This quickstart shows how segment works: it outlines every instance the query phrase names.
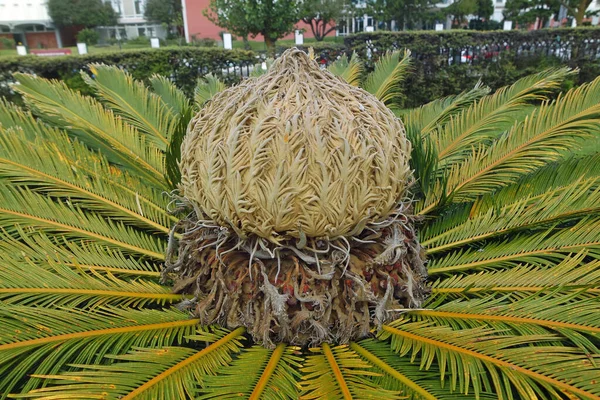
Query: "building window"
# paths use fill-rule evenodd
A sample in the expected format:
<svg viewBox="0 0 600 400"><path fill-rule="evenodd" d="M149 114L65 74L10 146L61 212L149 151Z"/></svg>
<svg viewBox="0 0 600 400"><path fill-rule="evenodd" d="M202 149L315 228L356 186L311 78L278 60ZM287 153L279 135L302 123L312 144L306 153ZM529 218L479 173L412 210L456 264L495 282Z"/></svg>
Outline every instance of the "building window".
<svg viewBox="0 0 600 400"><path fill-rule="evenodd" d="M122 1L120 0L112 0L112 4L113 8L117 14L122 15Z"/></svg>
<svg viewBox="0 0 600 400"><path fill-rule="evenodd" d="M146 36L146 28L144 27L138 27L138 35L141 36Z"/></svg>
<svg viewBox="0 0 600 400"><path fill-rule="evenodd" d="M135 11L136 15L140 15L143 14L143 5L141 0L135 0L134 3Z"/></svg>

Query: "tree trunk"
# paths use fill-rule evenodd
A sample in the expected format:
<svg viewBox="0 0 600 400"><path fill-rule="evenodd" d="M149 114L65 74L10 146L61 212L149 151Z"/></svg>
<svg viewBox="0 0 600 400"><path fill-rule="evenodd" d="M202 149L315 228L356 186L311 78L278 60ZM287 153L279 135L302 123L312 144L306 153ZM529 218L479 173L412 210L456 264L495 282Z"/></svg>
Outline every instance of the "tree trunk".
<svg viewBox="0 0 600 400"><path fill-rule="evenodd" d="M251 47L248 38L248 36L246 35L242 37L244 46L245 51L246 50L251 50Z"/></svg>
<svg viewBox="0 0 600 400"><path fill-rule="evenodd" d="M583 19L585 15L586 8L582 8L580 7L575 14L574 17L576 21L576 26L582 26Z"/></svg>
<svg viewBox="0 0 600 400"><path fill-rule="evenodd" d="M264 33L263 34L264 38L264 42L266 46L267 50L267 55L271 57L275 57L275 40L271 39L269 35Z"/></svg>

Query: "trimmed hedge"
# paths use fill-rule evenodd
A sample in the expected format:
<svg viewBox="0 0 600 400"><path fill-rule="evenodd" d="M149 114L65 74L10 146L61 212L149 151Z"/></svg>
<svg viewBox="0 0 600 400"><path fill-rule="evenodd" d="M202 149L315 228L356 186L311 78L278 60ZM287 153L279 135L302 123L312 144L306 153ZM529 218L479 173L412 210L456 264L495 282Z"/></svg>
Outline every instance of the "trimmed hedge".
<svg viewBox="0 0 600 400"><path fill-rule="evenodd" d="M345 53L349 55L355 52L366 62L368 71L379 56L389 50L408 48L413 52L413 72L404 84L404 102L398 106L405 108L415 107L437 98L457 93L472 87L480 80L494 89L511 83L521 77L549 67L565 65L580 69L580 74L573 81L565 82L566 86L577 85L593 79L600 74L600 28L555 29L532 31L498 31L484 32L471 30L387 32L362 33L346 37L344 43L324 42L300 47L306 50L312 46L319 62L324 64ZM258 62L262 55L251 51L186 46L135 50L87 55L48 58L32 56L0 58L0 95L16 99L9 86L14 72L29 72L48 78L62 79L71 87L89 94L89 88L83 83L79 71L86 70L89 63L116 64L126 69L136 78L144 80L156 73L168 76L190 95L193 91L197 78L211 72L232 83L247 75L252 65ZM283 52L286 47L278 46L277 53Z"/></svg>
<svg viewBox="0 0 600 400"><path fill-rule="evenodd" d="M155 73L167 76L174 80L177 84L189 94L193 91L197 78L211 72L220 76L229 83L238 82L242 75L247 75L249 67L257 63L257 55L253 52L241 50L226 50L214 48L187 47L167 47L159 49L144 49L115 52L55 57L21 56L0 58L0 95L14 98L14 94L8 85L13 82L12 74L16 72L32 73L45 78L63 80L72 88L77 89L89 94L89 89L79 74L80 70L88 71L87 65L91 63L101 63L118 65L130 72L135 78L145 80Z"/></svg>
<svg viewBox="0 0 600 400"><path fill-rule="evenodd" d="M405 100L400 106L404 108L416 107L437 98L458 93L472 87L480 80L494 89L513 83L517 79L550 67L567 66L580 69L579 75L572 80L564 83L565 88L592 80L600 74L600 28L562 28L531 31L495 31L485 32L468 30L405 32L384 32L362 33L346 37L345 42L348 51L354 51L367 63L367 69L372 68L374 61L387 50L407 48L412 51L414 71L404 83Z"/></svg>

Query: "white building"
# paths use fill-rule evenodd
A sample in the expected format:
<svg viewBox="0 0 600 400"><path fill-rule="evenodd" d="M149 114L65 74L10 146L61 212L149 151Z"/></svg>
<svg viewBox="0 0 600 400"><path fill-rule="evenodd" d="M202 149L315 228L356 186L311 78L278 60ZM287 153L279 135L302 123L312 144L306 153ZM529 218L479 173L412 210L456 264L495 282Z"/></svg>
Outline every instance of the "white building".
<svg viewBox="0 0 600 400"><path fill-rule="evenodd" d="M58 31L54 26L48 14L46 4L46 0L0 0L0 37L12 39L17 43L22 43L32 48L52 48L61 47L62 43L60 35Z"/></svg>
<svg viewBox="0 0 600 400"><path fill-rule="evenodd" d="M119 39L124 40L136 38L140 36L165 38L167 33L165 29L161 24L151 23L144 18L144 12L145 0L105 0L110 3L119 17L117 26L107 27L101 27L97 28L103 39Z"/></svg>

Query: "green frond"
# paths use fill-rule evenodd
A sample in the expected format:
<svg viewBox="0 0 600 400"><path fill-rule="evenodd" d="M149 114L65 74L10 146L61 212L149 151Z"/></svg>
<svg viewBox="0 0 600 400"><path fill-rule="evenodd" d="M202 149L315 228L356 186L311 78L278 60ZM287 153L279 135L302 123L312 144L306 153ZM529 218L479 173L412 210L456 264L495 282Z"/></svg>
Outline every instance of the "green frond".
<svg viewBox="0 0 600 400"><path fill-rule="evenodd" d="M183 91L176 87L174 83L168 78L164 76L156 74L153 74L149 80L153 90L162 100L166 105L170 107L173 113L181 117L180 124L186 126L191 117L192 110L192 106L190 101Z"/></svg>
<svg viewBox="0 0 600 400"><path fill-rule="evenodd" d="M101 273L95 270L85 270L68 266L50 259L37 262L29 260L27 256L13 255L1 253L2 257L0 263L0 300L7 304L34 305L42 307L59 306L94 308L105 305L116 305L126 307L140 307L152 304L163 304L177 302L182 300L182 296L171 292L170 288L157 284L154 280L141 278L133 280L123 280L107 271Z"/></svg>
<svg viewBox="0 0 600 400"><path fill-rule="evenodd" d="M156 94L152 92L141 82L134 80L130 74L116 66L111 66L100 64L90 64L89 67L94 76L92 77L82 71L81 74L85 82L94 89L98 98L118 115L122 116L125 121L137 128L139 132L147 134L148 139L160 149L165 151L173 132L178 128L180 116Z"/></svg>
<svg viewBox="0 0 600 400"><path fill-rule="evenodd" d="M256 346L243 350L239 356L230 364L223 367L217 371L217 375L206 377L199 392L201 396L196 399L230 399L243 397L251 400L266 399L298 399L299 387L297 382L301 376L298 370L301 366L302 359L294 355L300 352L298 348L279 344L275 349L271 350Z"/></svg>
<svg viewBox="0 0 600 400"><path fill-rule="evenodd" d="M408 131L410 129L417 131L420 137L424 137L430 134L432 130L448 122L452 116L473 105L475 101L479 100L490 92L490 88L482 85L480 81L473 89L466 91L454 96L450 96L435 100L420 107L409 110L400 116Z"/></svg>
<svg viewBox="0 0 600 400"><path fill-rule="evenodd" d="M52 380L51 385L43 388L33 390L18 398L53 399L61 398L78 399L120 399L124 400L135 399L186 399L193 398L197 384L202 384L206 377L214 375L219 368L232 362L232 353L238 353L243 345L238 341L242 338L243 328L239 328L231 332L216 328L212 329L198 328L197 333L186 338L200 348L202 342L206 343L201 349L182 347L169 347L137 348L127 354L107 356L114 362L109 365L72 365L79 370L56 375L43 375L42 378Z"/></svg>
<svg viewBox="0 0 600 400"><path fill-rule="evenodd" d="M161 265L134 257L129 256L118 250L91 242L69 240L59 236L49 236L39 232L25 233L21 227L16 227L14 238L0 231L0 254L12 255L16 259L23 260L28 259L43 267L47 265L52 265L58 263L76 269L104 272L109 272L117 276L143 276L151 278L159 278Z"/></svg>
<svg viewBox="0 0 600 400"><path fill-rule="evenodd" d="M389 52L381 57L375 64L374 71L367 76L362 88L372 94L389 107L396 105L402 97L402 91L400 85L406 77L409 71L410 65L410 57L411 53L408 49L403 52L397 51Z"/></svg>
<svg viewBox="0 0 600 400"><path fill-rule="evenodd" d="M67 130L93 149L100 150L109 161L128 169L142 178L146 179L147 183L162 189L164 184L164 156L160 149L148 141L145 134L141 133L135 128L116 116L111 110L104 109L100 103L93 99L82 95L68 88L64 83L57 81L51 81L25 74L14 74L20 84L14 87L23 95L24 102L45 120L56 126Z"/></svg>
<svg viewBox="0 0 600 400"><path fill-rule="evenodd" d="M520 230L554 225L560 222L565 222L588 215L593 216L600 212L600 178L578 179L574 177L574 182L564 187L553 188L540 195L529 195L526 190L511 202L507 201L497 207L478 209L479 202L461 207L439 219L425 228L422 232L422 243L427 249L428 254L433 254L460 246L469 245Z"/></svg>
<svg viewBox="0 0 600 400"><path fill-rule="evenodd" d="M119 180L113 176L121 174L112 168L100 157L90 154L89 150L79 143L73 143L65 133L58 131L48 132L47 139L33 142L27 140L20 131L5 130L0 126L0 177L13 184L26 186L35 191L46 193L51 196L68 198L76 205L125 222L157 232L168 233L172 222L165 210L159 211L141 202L139 196L129 192L123 192L120 186L113 184ZM60 149L67 147L78 155L78 165L73 165L62 159ZM95 175L89 175L93 170Z"/></svg>
<svg viewBox="0 0 600 400"><path fill-rule="evenodd" d="M456 329L467 329L482 326L491 326L498 331L513 330L515 334L534 333L543 333L545 329L565 336L565 342L575 337L574 333L585 334L575 345L594 354L600 352L593 342L600 343L600 315L597 311L598 307L598 299L584 298L579 298L577 294L560 294L544 291L529 295L521 299L517 299L511 294L499 297L495 294L475 299L448 301L431 309L410 311L407 315L414 320L429 320L434 321L438 324L451 326ZM541 326L544 330L534 329Z"/></svg>
<svg viewBox="0 0 600 400"><path fill-rule="evenodd" d="M168 78L155 74L150 79L150 83L154 90L179 118L179 125L172 135L166 149L165 158L166 179L171 189L175 189L181 180L181 174L178 163L181 157L181 143L186 131L188 125L193 115L194 110L190 101L187 97L184 92L177 88Z"/></svg>
<svg viewBox="0 0 600 400"><path fill-rule="evenodd" d="M39 137L45 137L49 134L52 135L57 129L39 122L30 112L26 111L14 104L9 102L3 98L0 98L0 128L7 130L11 129L15 131L22 131L26 136L28 140L34 140Z"/></svg>
<svg viewBox="0 0 600 400"><path fill-rule="evenodd" d="M594 366L600 359L597 355L589 355L576 348L557 345L555 335L548 334L544 335L534 334L514 335L491 328L453 329L448 326L437 326L431 322L420 321L416 322L403 318L383 328L378 336L382 340L391 340L392 350L403 356L410 354L411 360L419 359L421 368L427 370L435 361L439 366L442 381L449 379L452 388L468 394L472 389L475 394L483 391L496 393L499 399L561 398L560 393L568 393L576 398L598 398L600 387L594 383L600 376L600 369ZM513 390L517 393L518 397L513 394Z"/></svg>
<svg viewBox="0 0 600 400"><path fill-rule="evenodd" d="M83 311L65 308L61 309L8 305L0 301L0 376L0 398L4 398L15 389L24 392L41 387L44 383L41 379L28 377L32 375L56 374L65 369L70 364L105 363L104 355L112 353L125 353L134 347L151 346L158 348L184 342L186 336L196 332L198 320L189 319L188 314L173 310L142 310L109 308Z"/></svg>
<svg viewBox="0 0 600 400"><path fill-rule="evenodd" d="M363 66L361 62L360 62L356 53L353 53L349 60L346 54L344 54L339 58L328 66L327 69L333 74L341 78L348 83L354 86L360 86L361 77L363 72Z"/></svg>
<svg viewBox="0 0 600 400"><path fill-rule="evenodd" d="M550 266L523 265L501 270L482 271L477 273L467 274L455 274L450 277L437 279L432 285L432 293L455 293L464 294L468 293L513 292L535 292L545 289L575 290L582 288L594 289L600 293L600 261L584 262L585 252L578 255L568 258L556 265Z"/></svg>
<svg viewBox="0 0 600 400"><path fill-rule="evenodd" d="M301 371L303 375L301 384L304 393L301 398L306 400L313 399L335 400L340 399L348 400L357 399L398 399L402 398L398 392L383 389L375 384L368 378L381 375L374 371L371 365L360 357L357 353L345 345L331 348L326 342L319 348L309 350L316 355L308 356Z"/></svg>
<svg viewBox="0 0 600 400"><path fill-rule="evenodd" d="M148 257L159 260L164 260L164 252L166 248L166 241L148 233L136 230L119 222L112 221L95 214L86 212L70 204L68 200L60 202L56 202L51 199L26 189L11 187L0 183L0 225L10 234L14 233L18 225L25 226L49 233L60 234L70 238L81 239L97 243L132 254Z"/></svg>
<svg viewBox="0 0 600 400"><path fill-rule="evenodd" d="M208 74L197 80L198 81L194 91L194 102L197 109L202 108L203 104L212 98L216 94L224 90L226 86L219 78L211 74Z"/></svg>
<svg viewBox="0 0 600 400"><path fill-rule="evenodd" d="M527 233L512 237L508 239L485 242L475 248L471 247L457 250L429 260L428 269L429 276L434 276L440 274L451 274L464 271L474 271L482 269L508 267L523 263L544 265L560 261L570 254L586 248L589 256L600 259L600 217L586 218L575 225L562 228L556 227Z"/></svg>
<svg viewBox="0 0 600 400"><path fill-rule="evenodd" d="M522 123L516 124L505 134L489 146L473 148L469 157L464 161L453 166L448 175L445 193L431 193L427 199L427 206L422 213L434 208L442 197L449 198L454 202L469 201L480 195L492 192L511 183L548 163L564 157L564 152L583 144L583 139L597 136L600 128L600 105L597 101L600 96L600 77L592 82L570 91L553 102L544 104Z"/></svg>
<svg viewBox="0 0 600 400"><path fill-rule="evenodd" d="M143 179L110 165L105 157L89 148L78 140L66 139L63 132L51 127L32 116L30 112L23 111L17 107L10 107L0 100L0 116L3 120L0 135L5 136L17 135L29 142L28 146L33 146L53 153L52 161L56 168L62 169L59 163L67 165L78 176L84 174L92 180L98 180L95 185L119 193L118 199L112 198L114 202L122 202L121 198L130 199L127 203L132 204L131 199L135 200L136 207L134 209L144 216L162 225L170 226L179 220L175 216L170 216L166 210L168 199L162 192L163 188L157 190L150 187ZM12 129L10 134L2 132L2 128ZM27 161L31 156L26 156L21 161ZM26 171L16 171L17 175ZM44 187L37 185L38 190Z"/></svg>
<svg viewBox="0 0 600 400"><path fill-rule="evenodd" d="M529 102L544 99L546 93L559 87L565 77L573 72L566 68L548 70L528 76L519 80L510 86L499 89L493 94L485 96L457 115L451 118L445 126L431 133L432 140L437 146L438 155L443 165L452 165L463 160L465 156L473 146L478 146L496 138L515 123L515 114Z"/></svg>
<svg viewBox="0 0 600 400"><path fill-rule="evenodd" d="M391 351L388 343L372 339L367 339L357 343L352 343L350 347L375 368L382 376L373 378L374 383L381 388L400 392L409 399L415 400L419 399L428 400L442 399L446 400L489 399L497 399L493 393L480 393L478 397L472 394L466 395L462 393L453 392L451 388L443 386L439 379L439 371L434 364L426 371L421 370L418 364L414 363L407 357L400 357L395 353Z"/></svg>

